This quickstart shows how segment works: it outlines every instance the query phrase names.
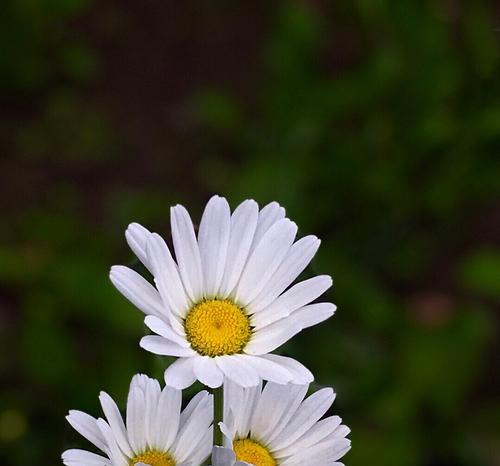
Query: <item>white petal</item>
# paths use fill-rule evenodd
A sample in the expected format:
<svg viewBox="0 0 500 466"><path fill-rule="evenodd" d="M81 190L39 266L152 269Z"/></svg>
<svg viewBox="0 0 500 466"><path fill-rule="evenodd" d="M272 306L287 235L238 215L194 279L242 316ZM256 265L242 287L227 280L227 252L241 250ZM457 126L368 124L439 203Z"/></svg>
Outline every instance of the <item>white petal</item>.
<svg viewBox="0 0 500 466"><path fill-rule="evenodd" d="M317 324L329 318L335 311L336 307L330 303L318 303L302 307L295 311L289 316L262 328L259 328L260 323L258 316L265 313L264 311L251 317L251 324L257 329L254 333L251 340L244 350L247 354L264 354L274 350L297 333L304 329Z"/></svg>
<svg viewBox="0 0 500 466"><path fill-rule="evenodd" d="M223 436L223 446L227 448L231 447L233 443L233 441L235 437L233 429L223 422L219 422L219 427Z"/></svg>
<svg viewBox="0 0 500 466"><path fill-rule="evenodd" d="M308 465L315 466L331 465L336 464L335 461L345 455L345 454L350 448L351 441L347 439L340 439L333 442L324 441L305 450L301 451L295 455L281 463L283 466L302 466L306 461Z"/></svg>
<svg viewBox="0 0 500 466"><path fill-rule="evenodd" d="M189 342L187 342L186 338L184 333L180 335L169 325L163 320L155 316L147 316L144 321L147 327L159 335L183 347L189 347Z"/></svg>
<svg viewBox="0 0 500 466"><path fill-rule="evenodd" d="M264 235L269 229L273 225L280 220L284 218L286 213L284 208L280 206L277 202L272 202L263 207L263 208L259 213L258 222L254 237L253 244L253 248L257 245Z"/></svg>
<svg viewBox="0 0 500 466"><path fill-rule="evenodd" d="M287 369L280 365L269 360L259 357L246 355L245 361L250 364L253 368L263 380L266 380L280 384L286 384L291 381L293 377Z"/></svg>
<svg viewBox="0 0 500 466"><path fill-rule="evenodd" d="M241 275L242 270L246 263L250 250L258 220L258 206L256 202L252 200L246 200L237 207L231 216L230 231L230 236L225 270L219 294L223 297L227 297L235 287Z"/></svg>
<svg viewBox="0 0 500 466"><path fill-rule="evenodd" d="M226 199L217 196L213 196L206 205L200 224L198 236L198 241L204 280L204 294L205 298L216 297L223 277L226 261L230 231L230 209Z"/></svg>
<svg viewBox="0 0 500 466"><path fill-rule="evenodd" d="M114 400L105 392L101 392L99 398L102 408L115 438L121 450L130 457L134 456L128 440L126 429L120 412Z"/></svg>
<svg viewBox="0 0 500 466"><path fill-rule="evenodd" d="M174 441L178 431L180 420L180 414L182 399L182 391L167 386L163 390L160 396L156 417L156 443L159 449L163 451L168 451Z"/></svg>
<svg viewBox="0 0 500 466"><path fill-rule="evenodd" d="M334 401L335 395L331 388L324 388L309 396L300 406L297 410L294 416L280 434L273 442L273 450L282 449L292 444L296 441L316 423L326 412Z"/></svg>
<svg viewBox="0 0 500 466"><path fill-rule="evenodd" d="M74 449L70 449L63 452L62 457L63 463L68 466L111 466L111 463L109 459L84 450Z"/></svg>
<svg viewBox="0 0 500 466"><path fill-rule="evenodd" d="M288 415L288 420L292 417L303 399L307 391L308 386L286 385L282 385L271 383L266 384L259 398L258 403L253 413L251 431L252 429L252 437L269 446L271 437L276 437L286 424L280 424L284 417Z"/></svg>
<svg viewBox="0 0 500 466"><path fill-rule="evenodd" d="M271 352L283 344L303 329L292 319L286 318L265 327L254 332L250 341L244 349L244 353L252 355L262 355Z"/></svg>
<svg viewBox="0 0 500 466"><path fill-rule="evenodd" d="M344 437L348 435L351 431L350 428L344 425L342 425L338 427L333 434L334 436L339 437Z"/></svg>
<svg viewBox="0 0 500 466"><path fill-rule="evenodd" d="M233 437L244 438L248 437L250 431L251 423L260 395L262 388L262 382L253 387L245 388L226 378L224 385L224 422L231 431L231 445Z"/></svg>
<svg viewBox="0 0 500 466"><path fill-rule="evenodd" d="M155 444L156 434L156 417L161 390L160 386L157 380L148 378L148 382L144 393L145 397L145 410L144 415L145 435L146 443L148 448L154 448L158 445Z"/></svg>
<svg viewBox="0 0 500 466"><path fill-rule="evenodd" d="M225 425L231 433L228 437L231 441L245 412L245 396L247 391L252 391L258 388L258 386L246 389L226 378L223 388L224 409L223 420ZM243 435L240 437L245 437L248 435Z"/></svg>
<svg viewBox="0 0 500 466"><path fill-rule="evenodd" d="M330 317L334 314L336 310L336 306L331 303L317 303L315 304L308 305L296 310L293 314L294 320L304 329L318 324L322 322Z"/></svg>
<svg viewBox="0 0 500 466"><path fill-rule="evenodd" d="M290 316L290 309L279 303L279 300L276 300L276 302L266 308L265 309L251 315L250 316L250 320L251 326L255 329L259 329L270 325L286 318Z"/></svg>
<svg viewBox="0 0 500 466"><path fill-rule="evenodd" d="M193 367L196 378L203 384L211 388L215 388L220 387L223 383L224 378L223 374L219 368L218 368L214 358L205 356L194 358L194 363Z"/></svg>
<svg viewBox="0 0 500 466"><path fill-rule="evenodd" d="M279 364L287 369L292 374L293 378L292 382L295 384L307 384L311 383L314 379L313 375L307 368L297 361L292 358L287 357L279 355L271 354L267 354L260 357L270 360Z"/></svg>
<svg viewBox="0 0 500 466"><path fill-rule="evenodd" d="M240 461L236 461L236 457L233 449L216 446L214 446L212 452L212 466L252 466L251 464L244 462Z"/></svg>
<svg viewBox="0 0 500 466"><path fill-rule="evenodd" d="M108 452L106 442L97 424L97 420L93 417L81 411L71 410L66 418L69 424L81 435L88 440L103 452Z"/></svg>
<svg viewBox="0 0 500 466"><path fill-rule="evenodd" d="M259 293L276 270L284 258L293 242L297 231L297 227L294 223L287 219L282 219L275 223L264 235L251 254L241 276L236 292L236 300L244 305L250 303Z"/></svg>
<svg viewBox="0 0 500 466"><path fill-rule="evenodd" d="M144 349L155 354L164 356L187 357L195 356L196 354L192 349L188 347L184 347L177 344L160 336L154 335L150 335L142 338L140 342L140 346Z"/></svg>
<svg viewBox="0 0 500 466"><path fill-rule="evenodd" d="M112 466L128 466L128 462L127 458L120 449L114 437L110 427L103 419L99 418L97 421L97 424L102 434L105 439L108 446L108 455L111 460Z"/></svg>
<svg viewBox="0 0 500 466"><path fill-rule="evenodd" d="M195 410L185 420L181 426L176 440L172 450L173 456L180 462L187 461L189 457L193 455L202 440L204 439L213 419L213 406L211 397L205 396L199 400ZM210 440L208 445L207 457L210 450Z"/></svg>
<svg viewBox="0 0 500 466"><path fill-rule="evenodd" d="M203 390L192 397L185 409L182 411L180 419L180 427L182 428L191 417L195 413L200 409L205 409L204 406L208 404L211 410L213 408L212 401L212 397L207 391Z"/></svg>
<svg viewBox="0 0 500 466"><path fill-rule="evenodd" d="M126 419L126 424L130 445L135 452L142 452L146 447L146 430L144 413L146 408L145 396L143 390L137 387L133 387L129 392L127 404Z"/></svg>
<svg viewBox="0 0 500 466"><path fill-rule="evenodd" d="M273 451L273 456L276 458L283 458L291 456L303 450L306 450L318 443L322 441L327 437L331 435L339 425L341 421L340 417L336 416L333 416L319 421L314 425L301 437L296 442L281 450Z"/></svg>
<svg viewBox="0 0 500 466"><path fill-rule="evenodd" d="M190 452L189 456L183 466L189 466L206 464L204 460L207 460L210 455L212 449L213 429L212 424L206 431L204 435L194 449Z"/></svg>
<svg viewBox="0 0 500 466"><path fill-rule="evenodd" d="M192 222L188 212L183 206L179 205L171 208L171 223L172 235L176 257L180 273L186 292L193 302L199 301L203 296L203 278L200 254Z"/></svg>
<svg viewBox="0 0 500 466"><path fill-rule="evenodd" d="M129 268L124 266L112 266L109 277L113 284L128 300L146 314L161 316L165 314L165 309L160 295L156 289L140 275L136 272Z"/></svg>
<svg viewBox="0 0 500 466"><path fill-rule="evenodd" d="M286 396L286 406L283 406L283 410L281 415L272 429L266 428L263 432L267 438L267 443L272 449L274 445L274 439L278 438L282 431L288 424L295 415L298 409L307 393L308 388L308 384L301 385L293 384L288 385L289 390Z"/></svg>
<svg viewBox="0 0 500 466"><path fill-rule="evenodd" d="M274 301L300 274L310 262L319 248L320 240L314 236L310 235L300 239L292 245L287 255L274 274L262 291L248 306L253 312L257 312L263 309Z"/></svg>
<svg viewBox="0 0 500 466"><path fill-rule="evenodd" d="M165 383L169 386L179 389L184 389L188 387L194 383L196 379L193 369L193 358L182 358L177 360L168 367L165 372Z"/></svg>
<svg viewBox="0 0 500 466"><path fill-rule="evenodd" d="M261 380L257 386L244 389L244 397L241 409L237 419L236 434L241 438L246 438L250 431L253 419L262 389L262 382Z"/></svg>
<svg viewBox="0 0 500 466"><path fill-rule="evenodd" d="M278 299L288 307L292 311L311 302L323 294L326 290L332 286L332 280L330 276L324 275L320 275L298 283L281 295Z"/></svg>
<svg viewBox="0 0 500 466"><path fill-rule="evenodd" d="M212 466L233 466L234 462L236 461L236 457L234 451L230 449L218 446L214 446L212 453Z"/></svg>
<svg viewBox="0 0 500 466"><path fill-rule="evenodd" d="M132 378L129 389L129 392L133 390L135 388L139 388L142 392L146 392L146 388L150 380L148 376L144 374L135 374Z"/></svg>
<svg viewBox="0 0 500 466"><path fill-rule="evenodd" d="M225 376L237 384L246 387L257 386L260 380L259 376L249 363L246 362L244 355L231 355L229 356L223 356L215 358L217 364Z"/></svg>
<svg viewBox="0 0 500 466"><path fill-rule="evenodd" d="M301 307L309 303L325 292L331 286L332 282L331 277L325 275L321 276L317 276L307 280L298 283L284 293L269 306L263 310L253 315L251 319L252 324L255 328L259 328L269 325L290 314ZM294 318L289 320L286 324L291 321L296 320Z"/></svg>
<svg viewBox="0 0 500 466"><path fill-rule="evenodd" d="M152 272L150 268L149 263L146 252L146 245L147 239L150 234L149 230L137 223L131 223L128 227L125 233L126 239L129 246L142 263Z"/></svg>
<svg viewBox="0 0 500 466"><path fill-rule="evenodd" d="M176 314L184 317L191 306L183 286L177 267L165 242L160 236L155 233L150 235L147 244L147 251L148 259L154 272L155 282L163 299Z"/></svg>

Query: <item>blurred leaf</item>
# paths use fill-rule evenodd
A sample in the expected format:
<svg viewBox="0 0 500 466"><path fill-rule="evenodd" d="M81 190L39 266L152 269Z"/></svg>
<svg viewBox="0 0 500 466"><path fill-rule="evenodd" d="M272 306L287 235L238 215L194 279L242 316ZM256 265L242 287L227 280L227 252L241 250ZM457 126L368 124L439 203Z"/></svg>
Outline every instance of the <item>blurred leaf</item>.
<svg viewBox="0 0 500 466"><path fill-rule="evenodd" d="M472 291L491 298L500 298L500 251L495 249L485 249L475 251L464 258L457 272L459 281L463 286Z"/></svg>

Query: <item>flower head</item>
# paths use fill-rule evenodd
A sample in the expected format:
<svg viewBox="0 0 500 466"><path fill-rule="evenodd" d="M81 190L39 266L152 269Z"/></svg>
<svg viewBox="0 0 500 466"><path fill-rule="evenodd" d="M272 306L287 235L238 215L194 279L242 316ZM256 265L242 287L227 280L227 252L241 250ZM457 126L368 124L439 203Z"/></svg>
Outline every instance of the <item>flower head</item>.
<svg viewBox="0 0 500 466"><path fill-rule="evenodd" d="M154 286L131 269L121 266L112 267L110 277L115 286L133 303L148 315L144 322L155 334L141 339L141 346L152 353L179 357L165 372L166 384L183 389L197 380L211 387L221 386L225 377L243 386L255 386L263 379L281 383L310 383L314 378L306 368L293 359L269 354L303 329L325 320L335 312L335 306L330 303L309 304L330 288L332 282L330 276L318 276L289 287L311 260L319 247L320 241L314 236L307 236L295 241L298 227L285 216L285 210L274 202L260 209L254 200L246 200L231 213L228 203L224 198L213 196L204 209L197 236L187 210L179 205L171 208L171 223L175 260L165 241L158 235L137 224L130 224L125 236L131 248L153 276Z"/></svg>
<svg viewBox="0 0 500 466"><path fill-rule="evenodd" d="M334 402L335 394L331 388L321 389L304 400L309 385L281 385L268 382L263 389L261 385L245 389L228 381L224 386L224 422L220 425L225 437L225 447L233 450L236 460L259 466L301 466L305 464L309 466L342 465L337 462L350 448L350 440L345 438L350 429L341 424L341 418L335 415L320 420Z"/></svg>
<svg viewBox="0 0 500 466"><path fill-rule="evenodd" d="M198 393L181 413L181 391L168 386L161 390L158 382L144 375L136 375L132 380L129 391L125 424L116 404L108 394L102 391L99 398L106 419L97 419L81 411L70 411L67 419L73 428L103 452L106 456L97 455L88 451L74 449L65 451L62 456L64 464L68 466L94 465L99 466L198 466L210 455L212 435L212 397L205 391Z"/></svg>

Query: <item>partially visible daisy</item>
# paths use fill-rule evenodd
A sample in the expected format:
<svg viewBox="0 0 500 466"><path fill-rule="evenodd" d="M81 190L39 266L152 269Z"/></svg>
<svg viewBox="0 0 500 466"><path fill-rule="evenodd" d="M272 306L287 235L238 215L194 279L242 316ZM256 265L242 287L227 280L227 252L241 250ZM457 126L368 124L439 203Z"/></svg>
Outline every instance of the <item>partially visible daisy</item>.
<svg viewBox="0 0 500 466"><path fill-rule="evenodd" d="M134 271L124 266L112 266L110 277L115 286L133 303L148 315L144 322L157 335L144 337L140 342L143 348L156 354L179 357L165 372L166 384L183 389L197 380L212 388L222 386L224 376L243 386L256 386L261 378L279 383L310 383L313 375L297 361L281 356L269 354L303 329L319 323L331 316L337 308L331 303L310 304L331 286L331 277L323 275L308 279L288 288L309 263L318 249L320 242L315 236L307 236L296 241L297 225L285 217L285 210L274 201L260 210L254 200L246 200L231 213L227 200L214 195L209 201L202 216L197 237L188 211L180 205L171 208L171 228L176 261L161 236L137 224L131 224L125 233L129 245L154 278L155 287Z"/></svg>
<svg viewBox="0 0 500 466"><path fill-rule="evenodd" d="M161 390L158 382L144 375L135 375L130 385L125 424L116 404L108 394L102 391L99 398L106 419L97 419L81 411L70 411L67 419L73 428L103 452L105 457L88 451L75 449L65 451L62 456L64 464L69 466L199 466L209 455L212 448L212 397L205 391L198 393L181 413L181 391L168 386Z"/></svg>
<svg viewBox="0 0 500 466"><path fill-rule="evenodd" d="M331 388L321 389L304 400L309 385L281 385L268 382L262 390L261 386L245 388L229 382L224 385L224 422L220 424L225 440L225 447L234 449L236 460L247 462L256 466L344 466L337 461L350 449L350 440L345 438L351 430L341 423L341 418L335 415L320 420L334 402L335 394Z"/></svg>

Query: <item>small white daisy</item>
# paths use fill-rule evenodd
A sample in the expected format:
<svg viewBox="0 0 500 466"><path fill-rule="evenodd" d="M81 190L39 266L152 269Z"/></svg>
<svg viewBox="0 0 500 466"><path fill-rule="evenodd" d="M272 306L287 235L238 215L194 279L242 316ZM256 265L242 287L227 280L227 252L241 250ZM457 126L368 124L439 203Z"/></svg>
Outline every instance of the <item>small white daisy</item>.
<svg viewBox="0 0 500 466"><path fill-rule="evenodd" d="M260 466L344 466L337 461L350 449L350 440L344 437L350 432L349 428L341 424L341 418L335 415L320 420L334 402L335 394L331 388L321 389L304 400L309 385L282 385L268 382L262 390L261 386L246 388L227 382L224 386L224 422L220 424L224 437L225 448L233 448L236 460Z"/></svg>
<svg viewBox="0 0 500 466"><path fill-rule="evenodd" d="M212 396L205 391L198 393L181 413L182 391L166 386L162 391L158 382L144 375L137 375L132 379L128 397L125 424L116 404L108 394L102 391L99 398L106 419L97 419L81 411L70 411L67 419L72 427L104 453L106 457L87 451L75 449L65 451L62 456L65 466L198 466L209 456L212 447L212 433L213 407Z"/></svg>
<svg viewBox="0 0 500 466"><path fill-rule="evenodd" d="M134 271L124 266L112 266L110 278L119 291L147 315L145 323L156 335L144 337L140 342L143 348L156 354L179 357L165 372L166 383L177 388L185 388L197 380L212 388L221 386L225 376L243 386L256 386L261 378L279 383L310 383L314 377L303 365L290 358L269 354L303 329L319 323L332 315L336 308L332 303L309 304L330 288L332 282L329 276L316 276L288 288L309 263L318 249L320 242L315 236L307 236L296 241L297 225L285 217L285 210L273 201L259 211L256 201L246 200L231 213L227 200L214 195L209 201L202 216L197 237L188 211L180 205L171 208L171 226L176 262L162 237L137 224L131 224L125 233L130 247L154 277L155 287Z"/></svg>

